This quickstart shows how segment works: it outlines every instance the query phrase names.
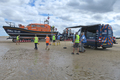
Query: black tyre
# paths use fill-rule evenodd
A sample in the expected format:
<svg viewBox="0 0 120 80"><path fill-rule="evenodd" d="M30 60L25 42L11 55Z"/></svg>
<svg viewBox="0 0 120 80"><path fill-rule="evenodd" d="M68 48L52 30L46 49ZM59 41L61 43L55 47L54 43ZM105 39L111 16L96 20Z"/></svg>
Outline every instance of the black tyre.
<svg viewBox="0 0 120 80"><path fill-rule="evenodd" d="M104 49L106 49L106 47L101 47Z"/></svg>

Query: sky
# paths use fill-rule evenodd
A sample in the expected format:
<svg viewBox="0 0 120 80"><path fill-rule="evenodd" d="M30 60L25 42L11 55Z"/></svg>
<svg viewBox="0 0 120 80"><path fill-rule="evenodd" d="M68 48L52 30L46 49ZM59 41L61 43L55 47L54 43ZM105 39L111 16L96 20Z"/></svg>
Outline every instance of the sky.
<svg viewBox="0 0 120 80"><path fill-rule="evenodd" d="M62 33L64 28L69 27L81 25L85 25L104 24L108 24L112 26L113 30L113 35L116 36L120 37L120 0L0 0L0 36L8 36L6 32L4 31L3 26L7 26L9 25L5 22L7 21L10 22L14 22L16 27L18 27L18 24L27 25L31 23L43 23L45 19L47 19L49 13L50 20L49 18L49 23L52 27L54 25L57 29L58 31Z"/></svg>

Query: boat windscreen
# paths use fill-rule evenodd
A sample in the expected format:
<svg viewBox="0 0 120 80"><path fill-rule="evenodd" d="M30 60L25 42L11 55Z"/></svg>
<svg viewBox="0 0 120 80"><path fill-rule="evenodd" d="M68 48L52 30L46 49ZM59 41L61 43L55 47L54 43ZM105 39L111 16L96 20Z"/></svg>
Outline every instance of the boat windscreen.
<svg viewBox="0 0 120 80"><path fill-rule="evenodd" d="M37 25L37 27L40 27L40 25Z"/></svg>
<svg viewBox="0 0 120 80"><path fill-rule="evenodd" d="M44 25L41 25L41 27L44 27Z"/></svg>
<svg viewBox="0 0 120 80"><path fill-rule="evenodd" d="M30 24L26 25L29 26L30 26Z"/></svg>

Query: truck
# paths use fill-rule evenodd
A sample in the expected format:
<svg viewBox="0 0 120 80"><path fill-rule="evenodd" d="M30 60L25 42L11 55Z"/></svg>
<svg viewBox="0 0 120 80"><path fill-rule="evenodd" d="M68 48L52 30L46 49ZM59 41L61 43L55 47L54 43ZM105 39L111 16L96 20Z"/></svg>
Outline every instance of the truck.
<svg viewBox="0 0 120 80"><path fill-rule="evenodd" d="M69 28L80 28L78 31L78 32L80 36L81 32L84 32L85 37L86 35L87 43L85 43L85 46L95 47L93 48L97 49L97 47L102 47L104 49L109 48L113 46L113 31L111 25L107 24L96 24L94 25L89 25L85 26L81 25L80 26L66 27Z"/></svg>

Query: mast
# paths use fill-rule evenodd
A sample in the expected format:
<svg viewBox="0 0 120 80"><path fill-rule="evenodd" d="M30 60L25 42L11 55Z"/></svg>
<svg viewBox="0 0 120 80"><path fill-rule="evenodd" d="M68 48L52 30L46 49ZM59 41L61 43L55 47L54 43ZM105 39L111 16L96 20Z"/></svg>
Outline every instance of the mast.
<svg viewBox="0 0 120 80"><path fill-rule="evenodd" d="M49 15L48 13L48 18L44 21L44 25L46 22L49 26Z"/></svg>

